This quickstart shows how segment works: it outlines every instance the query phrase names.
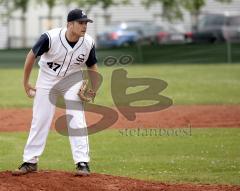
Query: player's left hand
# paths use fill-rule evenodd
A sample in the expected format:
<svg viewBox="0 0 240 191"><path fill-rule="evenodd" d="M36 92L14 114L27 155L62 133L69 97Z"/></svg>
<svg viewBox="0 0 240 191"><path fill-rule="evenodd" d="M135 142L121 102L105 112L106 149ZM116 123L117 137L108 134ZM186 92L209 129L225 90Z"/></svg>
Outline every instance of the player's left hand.
<svg viewBox="0 0 240 191"><path fill-rule="evenodd" d="M96 92L91 89L88 89L87 86L88 80L84 80L80 89L78 93L79 98L80 96L81 101L86 102L90 102L90 101L94 102L94 99L96 95Z"/></svg>

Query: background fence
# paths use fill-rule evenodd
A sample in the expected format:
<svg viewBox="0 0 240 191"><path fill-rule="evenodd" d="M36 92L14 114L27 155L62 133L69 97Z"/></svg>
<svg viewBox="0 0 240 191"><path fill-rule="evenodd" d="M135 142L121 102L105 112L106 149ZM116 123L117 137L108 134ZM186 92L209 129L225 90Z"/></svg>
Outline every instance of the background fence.
<svg viewBox="0 0 240 191"><path fill-rule="evenodd" d="M148 45L125 47L120 48L104 49L97 49L97 53L98 61L99 65L102 65L105 58L109 56L113 56L119 58L124 55L129 55L133 57L133 64L141 64L139 63L147 64L185 64L200 63L204 64L225 63L240 63L240 44L235 44L220 43L216 44L178 44L158 45L154 45L150 46ZM12 49L8 50L0 50L0 66L9 68L14 67L23 67L25 57L29 49Z"/></svg>

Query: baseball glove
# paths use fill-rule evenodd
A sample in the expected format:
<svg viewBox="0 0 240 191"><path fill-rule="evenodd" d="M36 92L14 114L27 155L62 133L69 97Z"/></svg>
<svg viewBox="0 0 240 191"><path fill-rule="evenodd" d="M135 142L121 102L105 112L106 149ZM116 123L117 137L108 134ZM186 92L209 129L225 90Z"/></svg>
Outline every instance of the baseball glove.
<svg viewBox="0 0 240 191"><path fill-rule="evenodd" d="M86 102L90 102L90 101L94 102L94 97L95 99L96 93L91 89L89 89L87 88L88 80L83 80L82 86L81 87L78 93L79 98L80 96L81 101Z"/></svg>

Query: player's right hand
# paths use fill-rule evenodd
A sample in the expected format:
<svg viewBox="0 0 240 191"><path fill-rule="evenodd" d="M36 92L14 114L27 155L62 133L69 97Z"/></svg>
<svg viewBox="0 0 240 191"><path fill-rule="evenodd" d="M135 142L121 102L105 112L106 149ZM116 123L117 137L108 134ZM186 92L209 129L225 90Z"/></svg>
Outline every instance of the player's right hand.
<svg viewBox="0 0 240 191"><path fill-rule="evenodd" d="M36 92L36 88L33 87L29 84L24 84L24 88L26 93L29 98L33 98L34 97Z"/></svg>

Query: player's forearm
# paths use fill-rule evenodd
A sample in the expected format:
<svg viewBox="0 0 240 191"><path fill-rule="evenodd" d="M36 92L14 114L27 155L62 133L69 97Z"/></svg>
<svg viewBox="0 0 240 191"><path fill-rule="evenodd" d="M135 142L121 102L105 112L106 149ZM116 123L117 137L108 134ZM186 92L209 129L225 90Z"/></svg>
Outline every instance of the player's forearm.
<svg viewBox="0 0 240 191"><path fill-rule="evenodd" d="M24 67L24 72L23 83L24 85L28 84L29 80L33 65L35 62L35 56L33 52L32 53L32 49L28 54L26 58L25 64Z"/></svg>
<svg viewBox="0 0 240 191"><path fill-rule="evenodd" d="M88 68L88 74L91 81L92 88L94 92L96 92L98 87L99 80L97 64L94 64L94 65Z"/></svg>

